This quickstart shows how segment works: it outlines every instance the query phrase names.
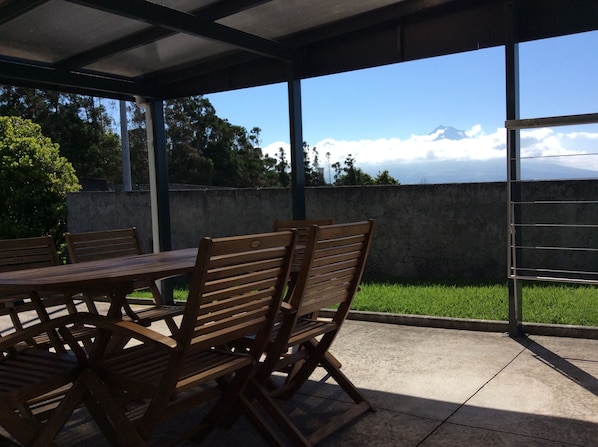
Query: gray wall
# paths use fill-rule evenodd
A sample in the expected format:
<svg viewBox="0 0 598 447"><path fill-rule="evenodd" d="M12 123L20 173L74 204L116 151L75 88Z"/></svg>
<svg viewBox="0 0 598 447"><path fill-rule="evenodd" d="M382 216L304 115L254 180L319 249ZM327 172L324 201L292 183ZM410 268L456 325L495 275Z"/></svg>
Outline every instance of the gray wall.
<svg viewBox="0 0 598 447"><path fill-rule="evenodd" d="M471 183L463 184L307 188L306 198L308 218L335 217L339 223L373 218L377 224L366 274L405 278L505 278L507 273L507 208L505 183ZM170 191L173 248L196 246L202 236L221 236L270 231L274 219L291 219L291 195L289 189L241 189L237 190L192 190ZM78 232L134 226L138 227L145 252L151 251L150 197L148 192L81 192L68 195L68 230ZM598 181L584 182L538 182L529 184L528 191L556 190L574 197L578 195L595 196Z"/></svg>

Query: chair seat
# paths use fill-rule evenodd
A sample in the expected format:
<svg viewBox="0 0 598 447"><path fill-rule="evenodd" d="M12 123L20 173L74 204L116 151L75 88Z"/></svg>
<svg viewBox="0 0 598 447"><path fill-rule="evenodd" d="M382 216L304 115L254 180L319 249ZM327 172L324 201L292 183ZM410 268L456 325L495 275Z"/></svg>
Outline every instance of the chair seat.
<svg viewBox="0 0 598 447"><path fill-rule="evenodd" d="M126 376L127 388L135 394L143 396L152 393L152 387L158 386L166 370L173 358L170 352L158 351L147 345L138 345L119 352L106 358L102 365L102 369L107 379L111 378L121 384ZM252 365L253 361L249 354L239 353L231 353L230 351L213 349L186 356L183 363L176 390L181 391L190 386L195 386L226 374L227 370L231 372L243 367Z"/></svg>
<svg viewBox="0 0 598 447"><path fill-rule="evenodd" d="M151 322L156 321L162 320L168 317L173 317L178 316L183 314L185 310L184 306L174 305L152 305L154 306L145 307L141 309L135 311L140 320L146 320ZM125 316L124 319L128 319Z"/></svg>
<svg viewBox="0 0 598 447"><path fill-rule="evenodd" d="M76 357L71 354L57 353L42 349L32 348L20 353L16 356L8 356L0 360L0 392L4 406L17 405L21 402L34 398L57 386L74 381L80 372L80 367Z"/></svg>
<svg viewBox="0 0 598 447"><path fill-rule="evenodd" d="M75 340L79 341L92 340L96 335L96 329L91 327L87 327L83 326L79 327L75 327L71 326L69 330ZM36 346L43 347L48 348L52 343L49 336L45 333L33 337Z"/></svg>
<svg viewBox="0 0 598 447"><path fill-rule="evenodd" d="M308 340L335 330L339 327L337 324L331 321L304 318L300 318L295 325L292 333L289 339L289 345L297 345Z"/></svg>

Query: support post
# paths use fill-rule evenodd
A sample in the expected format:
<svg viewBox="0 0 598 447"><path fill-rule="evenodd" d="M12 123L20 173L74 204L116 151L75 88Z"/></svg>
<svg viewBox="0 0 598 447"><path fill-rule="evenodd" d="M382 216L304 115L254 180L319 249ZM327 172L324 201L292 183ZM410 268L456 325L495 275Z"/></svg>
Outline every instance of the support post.
<svg viewBox="0 0 598 447"><path fill-rule="evenodd" d="M171 250L171 231L168 176L167 171L167 159L163 102L159 100L148 99L139 105L145 110L147 137L151 203L152 219L153 252L158 252ZM166 304L173 304L172 284L168 281L160 281L158 285L164 298Z"/></svg>
<svg viewBox="0 0 598 447"><path fill-rule="evenodd" d="M518 224L521 220L521 200L522 196L520 166L520 130L507 128L507 176L508 224L508 264L509 322L509 335L513 337L523 335L522 318L522 284L518 277L518 266L521 260L521 228ZM506 110L507 120L520 120L519 73L518 21L518 0L506 0L505 7L506 33L507 31L505 50L506 88Z"/></svg>
<svg viewBox="0 0 598 447"><path fill-rule="evenodd" d="M130 152L126 108L126 101L122 100L119 101L120 113L121 143L122 147L122 162L123 184L123 191L131 191L132 189L131 169Z"/></svg>
<svg viewBox="0 0 598 447"><path fill-rule="evenodd" d="M290 131L291 173L292 204L293 208L293 220L304 220L306 217L305 184L304 156L303 145L301 94L301 82L296 75L295 69L289 64L288 92Z"/></svg>

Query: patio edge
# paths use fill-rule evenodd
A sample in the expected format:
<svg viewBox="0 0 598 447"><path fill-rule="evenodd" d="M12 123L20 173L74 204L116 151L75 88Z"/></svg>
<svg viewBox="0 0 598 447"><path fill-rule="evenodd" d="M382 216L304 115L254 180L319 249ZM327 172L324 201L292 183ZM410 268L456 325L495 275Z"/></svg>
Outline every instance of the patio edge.
<svg viewBox="0 0 598 447"><path fill-rule="evenodd" d="M373 312L357 311L351 310L346 318L351 320L398 324L414 326L487 332L508 332L508 321L465 319L443 317ZM527 335L553 336L592 339L598 339L598 327L532 323L523 323L523 329ZM320 316L326 317L333 313L323 308L320 312Z"/></svg>

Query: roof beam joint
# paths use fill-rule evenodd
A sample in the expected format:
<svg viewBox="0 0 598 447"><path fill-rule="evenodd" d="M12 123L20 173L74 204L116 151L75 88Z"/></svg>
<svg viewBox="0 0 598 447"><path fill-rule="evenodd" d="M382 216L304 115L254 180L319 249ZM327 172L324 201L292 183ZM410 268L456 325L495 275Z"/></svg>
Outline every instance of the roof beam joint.
<svg viewBox="0 0 598 447"><path fill-rule="evenodd" d="M293 56L293 50L277 42L222 25L186 12L179 11L154 3L143 0L66 0L72 3L99 10L164 28L174 31L205 38L231 45L242 50L268 57L283 60L290 60Z"/></svg>

